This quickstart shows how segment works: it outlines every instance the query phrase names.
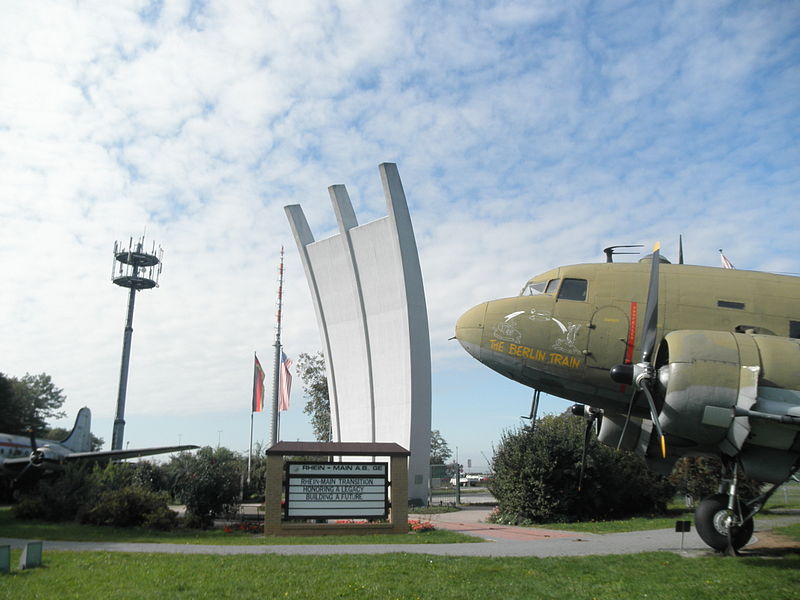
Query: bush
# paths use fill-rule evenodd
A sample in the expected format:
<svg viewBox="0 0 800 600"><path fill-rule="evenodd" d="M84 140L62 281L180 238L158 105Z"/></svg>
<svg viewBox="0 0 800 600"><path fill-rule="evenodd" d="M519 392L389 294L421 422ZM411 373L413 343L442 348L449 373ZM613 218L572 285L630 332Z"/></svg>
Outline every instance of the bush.
<svg viewBox="0 0 800 600"><path fill-rule="evenodd" d="M176 523L177 514L167 508L168 495L133 486L127 486L121 489L107 490L103 491L93 505L81 515L81 522L99 525L107 525L123 527L154 525L158 529L171 529Z"/></svg>
<svg viewBox="0 0 800 600"><path fill-rule="evenodd" d="M677 493L686 496L692 503L696 503L708 497L721 491L727 493L727 488L720 490L720 485L722 481L722 464L719 458L701 456L699 457L684 457L678 460L669 478L671 483L675 486ZM748 478L739 479L738 490L743 499L753 499L760 493L761 483Z"/></svg>
<svg viewBox="0 0 800 600"><path fill-rule="evenodd" d="M187 513L185 519L187 526L206 527L211 526L215 515L231 512L238 504L241 487L242 461L239 455L226 448L203 447L193 455L185 453L176 457L167 465L166 470L171 478L171 484L174 496L186 506Z"/></svg>
<svg viewBox="0 0 800 600"><path fill-rule="evenodd" d="M22 519L38 519L50 521L68 521L75 520L86 523L121 526L134 526L138 525L160 529L168 529L174 527L177 515L167 508L168 495L147 490L135 483L136 465L124 463L110 463L104 467L96 466L92 468L85 464L68 464L59 476L40 481L37 487L28 491L12 509L15 517Z"/></svg>
<svg viewBox="0 0 800 600"><path fill-rule="evenodd" d="M620 518L636 515L663 512L675 491L666 479L650 472L642 458L632 453L620 452L598 443L592 435L587 452L586 466L581 492L578 488L585 423L582 418L567 413L557 416L546 416L537 422L535 430L526 428L504 432L499 446L493 458L494 479L488 486L498 502L498 519L507 523L566 522L578 520Z"/></svg>
<svg viewBox="0 0 800 600"><path fill-rule="evenodd" d="M93 488L92 473L88 465L70 464L65 466L63 473L56 477L39 481L38 486L23 493L19 501L12 509L14 516L21 519L38 519L50 521L66 521L73 520L89 498L93 496Z"/></svg>
<svg viewBox="0 0 800 600"><path fill-rule="evenodd" d="M161 466L151 461L140 461L135 464L135 468L132 479L133 484L144 489L156 492L165 491L169 491L166 474Z"/></svg>

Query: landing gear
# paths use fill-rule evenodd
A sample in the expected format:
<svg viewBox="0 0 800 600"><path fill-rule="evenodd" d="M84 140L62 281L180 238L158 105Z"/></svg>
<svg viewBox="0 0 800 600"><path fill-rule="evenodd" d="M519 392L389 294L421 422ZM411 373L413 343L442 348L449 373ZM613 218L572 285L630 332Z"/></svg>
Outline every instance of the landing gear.
<svg viewBox="0 0 800 600"><path fill-rule="evenodd" d="M753 517L762 507L767 498L758 498L748 503L740 502L738 490L739 463L735 460L723 461L724 472L730 474L729 478L723 476L723 482L727 482L729 493L718 493L703 500L695 511L695 522L698 533L705 543L717 551L723 551L729 555L735 555L751 538L754 528Z"/></svg>
<svg viewBox="0 0 800 600"><path fill-rule="evenodd" d="M703 500L695 511L695 525L698 533L703 541L712 548L722 552L731 549L735 552L747 544L753 533L754 525L752 516L741 522L741 515L737 515L728 508L729 500L729 494L715 494Z"/></svg>
<svg viewBox="0 0 800 600"><path fill-rule="evenodd" d="M753 518L763 508L767 501L785 481L774 484L751 500L743 501L739 498L738 489L739 464L731 460L722 464L728 477L723 476L723 484L727 482L728 492L715 494L703 500L695 511L695 526L702 540L713 549L733 555L750 541L754 528ZM793 478L799 467L792 470L786 480Z"/></svg>

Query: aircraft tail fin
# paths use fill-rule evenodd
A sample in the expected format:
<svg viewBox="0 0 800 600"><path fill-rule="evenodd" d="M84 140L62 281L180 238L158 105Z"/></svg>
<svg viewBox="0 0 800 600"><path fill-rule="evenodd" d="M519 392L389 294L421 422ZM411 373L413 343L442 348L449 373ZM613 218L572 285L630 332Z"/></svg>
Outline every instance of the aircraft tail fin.
<svg viewBox="0 0 800 600"><path fill-rule="evenodd" d="M74 452L87 452L91 450L91 410L87 407L83 407L79 411L73 428L69 435L59 443L63 446Z"/></svg>

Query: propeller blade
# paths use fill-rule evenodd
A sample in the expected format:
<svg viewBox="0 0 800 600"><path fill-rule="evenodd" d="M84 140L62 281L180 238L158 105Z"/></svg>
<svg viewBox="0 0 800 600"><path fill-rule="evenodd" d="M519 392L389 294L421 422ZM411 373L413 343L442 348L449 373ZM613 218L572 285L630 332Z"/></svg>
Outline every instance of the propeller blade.
<svg viewBox="0 0 800 600"><path fill-rule="evenodd" d="M665 438L658 419L658 414L653 397L647 382L643 382L642 387L648 402L652 420L656 428L659 437L661 453L662 453L662 458L666 458L666 447Z"/></svg>
<svg viewBox="0 0 800 600"><path fill-rule="evenodd" d="M655 370L653 363L653 357L657 335L659 291L660 255L660 244L656 243L651 256L651 266L643 328L642 358L640 362L635 365L622 364L614 366L610 371L610 375L613 380L625 384L633 383L634 391L629 402L625 422L617 446L617 450L621 447L631 416L633 406L640 391L644 392L650 409L650 415L656 427L659 437L662 457L666 458L666 445L665 438L658 419L658 413L650 386ZM681 256L682 254L682 238L681 240Z"/></svg>
<svg viewBox="0 0 800 600"><path fill-rule="evenodd" d="M28 430L31 448L32 452L35 452L37 449L35 437L33 428L29 428Z"/></svg>
<svg viewBox="0 0 800 600"><path fill-rule="evenodd" d="M29 462L19 473L12 481L12 485L16 485L19 481L21 481L26 474L28 470L32 468L33 464Z"/></svg>
<svg viewBox="0 0 800 600"><path fill-rule="evenodd" d="M654 247L652 257L650 278L644 322L644 337L642 358L642 362L649 363L654 350L657 331L658 303L659 289L660 244L657 243Z"/></svg>
<svg viewBox="0 0 800 600"><path fill-rule="evenodd" d="M621 443L624 438L631 416L633 406L635 402L636 397L638 393L638 389L634 388L634 391L629 401L625 420L622 431L620 435L616 449L619 450L621 446Z"/></svg>
<svg viewBox="0 0 800 600"><path fill-rule="evenodd" d="M590 437L592 426L597 417L593 413L587 421L584 436L580 471L578 485L578 492L581 491L583 476L584 477L586 463L587 449Z"/></svg>

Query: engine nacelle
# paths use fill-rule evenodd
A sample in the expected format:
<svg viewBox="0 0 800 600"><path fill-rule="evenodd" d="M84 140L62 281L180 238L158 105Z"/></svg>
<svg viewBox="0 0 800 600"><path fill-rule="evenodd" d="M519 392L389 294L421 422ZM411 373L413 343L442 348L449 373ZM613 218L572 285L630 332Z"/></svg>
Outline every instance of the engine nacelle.
<svg viewBox="0 0 800 600"><path fill-rule="evenodd" d="M663 405L660 409L659 421L665 434L669 435L670 445L683 447L716 446L725 439L734 420L734 410L739 397L742 362L735 334L716 331L679 331L669 333L665 338L660 349L657 364L663 395ZM751 401L749 409L755 401L755 389Z"/></svg>
<svg viewBox="0 0 800 600"><path fill-rule="evenodd" d="M659 421L671 448L688 453L723 453L729 456L739 456L749 476L765 481L780 481L786 478L797 458L797 441L798 425L770 422L740 414L755 411L770 415L800 415L800 371L797 366L800 355L800 340L774 336L714 331L672 331L663 339L656 362L660 387L657 395L664 400L659 409ZM769 452L770 460L764 460L764 451L753 446L763 446L780 452Z"/></svg>

